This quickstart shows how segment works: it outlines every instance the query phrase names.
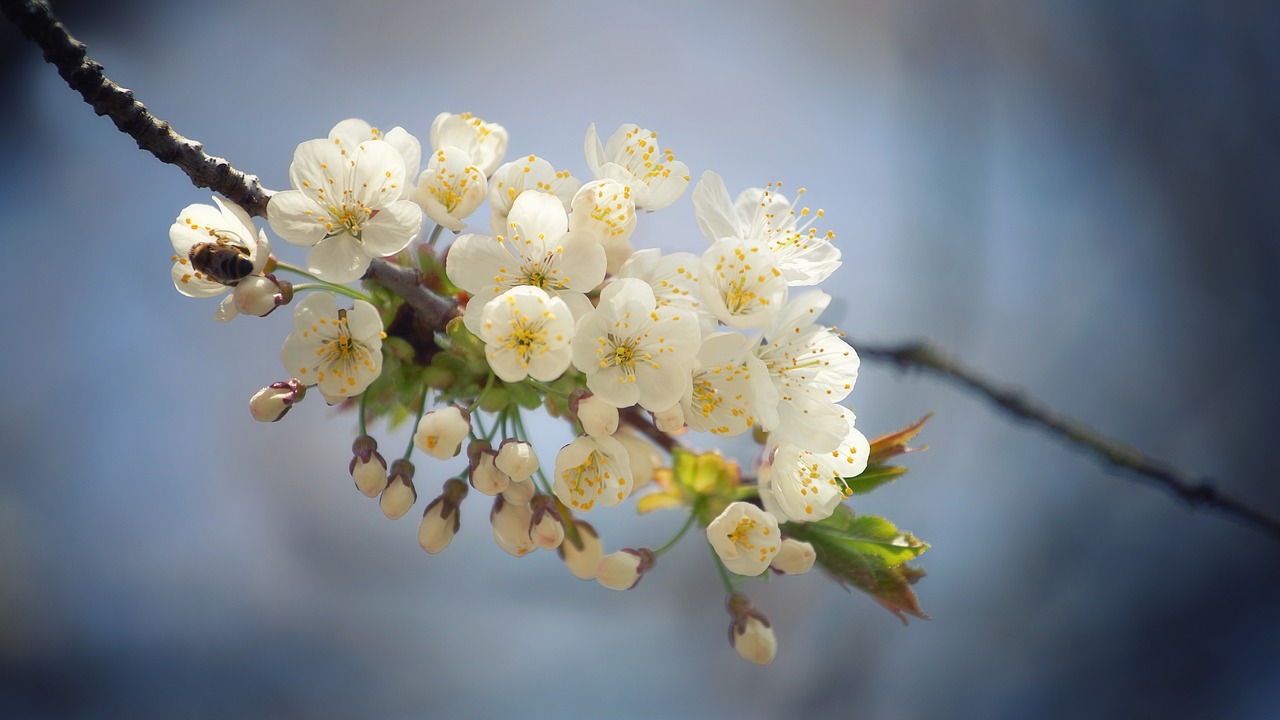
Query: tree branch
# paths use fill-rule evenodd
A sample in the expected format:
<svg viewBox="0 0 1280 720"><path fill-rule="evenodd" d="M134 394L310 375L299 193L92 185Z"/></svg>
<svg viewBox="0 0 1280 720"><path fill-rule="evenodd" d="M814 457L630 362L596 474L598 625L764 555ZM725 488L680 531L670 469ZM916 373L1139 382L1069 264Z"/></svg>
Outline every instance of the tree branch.
<svg viewBox="0 0 1280 720"><path fill-rule="evenodd" d="M853 345L861 358L892 363L902 370L914 369L929 372L964 386L1016 418L1037 426L1052 436L1085 450L1103 462L1170 492L1193 507L1215 510L1238 522L1245 523L1280 541L1280 522L1214 488L1211 478L1194 476L1164 461L1149 457L1138 450L1099 432L1079 421L1056 411L1022 391L990 379L927 343L920 342L893 346L880 346L854 341Z"/></svg>
<svg viewBox="0 0 1280 720"><path fill-rule="evenodd" d="M0 9L26 37L36 43L72 89L77 90L99 115L106 115L141 148L163 162L179 166L196 186L212 189L246 209L250 214L264 218L271 192L262 187L257 177L240 172L224 159L206 155L201 144L181 136L134 99L132 92L105 78L102 66L87 57L85 46L73 38L43 0L0 0ZM854 342L862 358L894 363L900 368L926 370L967 387L1014 416L1038 426L1055 437L1089 451L1107 464L1130 472L1182 498L1193 507L1213 509L1280 540L1280 522L1216 490L1207 478L1198 478L1110 438L1016 390L991 380L924 343L895 346L877 346ZM456 304L429 291L415 270L375 259L364 277L397 292L419 315L418 323L440 330L457 311ZM669 451L677 441L658 430L639 412L625 410L623 419Z"/></svg>

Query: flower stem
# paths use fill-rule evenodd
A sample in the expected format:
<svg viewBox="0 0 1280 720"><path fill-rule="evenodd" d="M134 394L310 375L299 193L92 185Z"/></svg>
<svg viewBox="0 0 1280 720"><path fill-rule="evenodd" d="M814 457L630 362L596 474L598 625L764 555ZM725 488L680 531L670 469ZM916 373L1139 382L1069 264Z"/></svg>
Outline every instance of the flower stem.
<svg viewBox="0 0 1280 720"><path fill-rule="evenodd" d="M443 226L439 224L436 224L431 233L427 242L427 247L433 248L443 230Z"/></svg>
<svg viewBox="0 0 1280 720"><path fill-rule="evenodd" d="M414 423L412 427L415 431L424 414L430 392L429 389L424 389L420 405ZM403 456L405 460L409 460L415 447L412 435Z"/></svg>
<svg viewBox="0 0 1280 720"><path fill-rule="evenodd" d="M348 297L370 303L372 304L373 300L371 296L345 286L321 282L315 282L313 283L302 283L294 285L293 289L295 293L305 291L324 290L344 295Z"/></svg>
<svg viewBox="0 0 1280 720"><path fill-rule="evenodd" d="M679 542L692 526L697 517L697 513L691 510L685 522L675 535L660 547L654 550L655 556L660 556Z"/></svg>
<svg viewBox="0 0 1280 720"><path fill-rule="evenodd" d="M714 548L708 542L708 548L710 549L713 560L727 594L732 595L736 592L733 581L727 569L716 553Z"/></svg>
<svg viewBox="0 0 1280 720"><path fill-rule="evenodd" d="M494 373L490 372L487 379L484 387L471 404L466 409L468 413L474 412L490 389L492 388L495 378Z"/></svg>
<svg viewBox="0 0 1280 720"><path fill-rule="evenodd" d="M281 261L277 259L276 263L278 269L292 272L317 281L326 282L322 279L306 270L294 265Z"/></svg>
<svg viewBox="0 0 1280 720"><path fill-rule="evenodd" d="M367 390L361 393L358 410L358 426L360 436L367 436L366 419L366 410L368 394Z"/></svg>

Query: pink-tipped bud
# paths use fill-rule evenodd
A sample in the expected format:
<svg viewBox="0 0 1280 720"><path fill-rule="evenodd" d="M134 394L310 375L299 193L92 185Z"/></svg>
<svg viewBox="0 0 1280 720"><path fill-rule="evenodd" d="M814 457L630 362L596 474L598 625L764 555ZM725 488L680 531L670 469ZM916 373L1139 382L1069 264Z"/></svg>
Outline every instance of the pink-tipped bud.
<svg viewBox="0 0 1280 720"><path fill-rule="evenodd" d="M622 591L629 590L635 587L646 572L656 564L656 556L649 548L634 549L625 547L624 549L604 556L601 560L596 572L596 580L603 586L610 589Z"/></svg>
<svg viewBox="0 0 1280 720"><path fill-rule="evenodd" d="M431 502L424 511L424 515L418 531L418 540L422 548L427 552L433 554L439 553L448 546L460 528L460 503L467 493L467 485L456 478L446 482L442 494Z"/></svg>
<svg viewBox="0 0 1280 720"><path fill-rule="evenodd" d="M529 533L532 514L528 505L517 505L506 502L502 496L497 495L490 516L494 541L506 552L514 556L519 557L531 552L536 546Z"/></svg>
<svg viewBox="0 0 1280 720"><path fill-rule="evenodd" d="M548 495L536 495L530 503L532 513L529 531L530 538L540 548L546 550L555 550L561 545L565 538L565 529L554 498Z"/></svg>
<svg viewBox="0 0 1280 720"><path fill-rule="evenodd" d="M275 422L282 418L294 404L301 401L305 394L305 386L294 377L286 381L276 382L256 392L249 401L249 408L254 419L261 422Z"/></svg>
<svg viewBox="0 0 1280 720"><path fill-rule="evenodd" d="M780 574L796 575L808 572L813 566L816 560L816 552L810 543L790 538L784 538L778 552L772 560L770 565L773 570Z"/></svg>
<svg viewBox="0 0 1280 720"><path fill-rule="evenodd" d="M575 412L585 434L594 437L610 437L617 431L619 424L619 416L618 409L613 405L599 396L588 394L583 394L576 397L576 407L574 403L575 397L570 398L571 409Z"/></svg>
<svg viewBox="0 0 1280 720"><path fill-rule="evenodd" d="M272 274L247 277L236 285L232 294L234 306L239 313L258 316L267 316L278 307L291 301L293 294L291 282L276 279Z"/></svg>
<svg viewBox="0 0 1280 720"><path fill-rule="evenodd" d="M667 433L677 432L685 426L685 421L682 406L678 403L668 409L655 414L654 417L655 426L661 431Z"/></svg>
<svg viewBox="0 0 1280 720"><path fill-rule="evenodd" d="M415 468L408 460L398 459L392 462L390 469L390 475L387 487L383 490L380 500L380 508L389 519L395 520L400 518L410 509L417 499L416 490L412 482Z"/></svg>
<svg viewBox="0 0 1280 720"><path fill-rule="evenodd" d="M495 461L497 468L508 475L512 481L517 482L528 480L540 467L539 460L532 447L528 442L507 438L501 444Z"/></svg>
<svg viewBox="0 0 1280 720"><path fill-rule="evenodd" d="M349 465L349 471L358 490L368 497L377 497L388 486L388 476L386 460L377 452L377 442L371 437L363 435L356 438L352 447L353 457Z"/></svg>
<svg viewBox="0 0 1280 720"><path fill-rule="evenodd" d="M470 443L467 451L470 464L469 477L471 486L485 495L493 496L503 491L510 483L510 478L498 468L495 463L497 453L491 449L489 443L483 440L477 440Z"/></svg>
<svg viewBox="0 0 1280 720"><path fill-rule="evenodd" d="M750 662L760 665L768 665L776 655L777 645L776 637L767 618L753 608L748 597L739 593L731 596L728 601L727 606L732 618L729 628L729 641L739 655Z"/></svg>

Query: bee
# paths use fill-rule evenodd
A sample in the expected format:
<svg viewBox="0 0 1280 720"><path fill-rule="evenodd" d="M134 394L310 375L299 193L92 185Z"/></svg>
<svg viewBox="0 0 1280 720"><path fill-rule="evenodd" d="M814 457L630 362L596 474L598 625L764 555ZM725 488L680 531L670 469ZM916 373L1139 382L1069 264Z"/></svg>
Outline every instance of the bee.
<svg viewBox="0 0 1280 720"><path fill-rule="evenodd" d="M217 241L197 243L190 248L188 257L194 269L205 274L210 280L229 286L233 286L254 272L254 264L250 258L249 250L243 245L225 236L218 236Z"/></svg>

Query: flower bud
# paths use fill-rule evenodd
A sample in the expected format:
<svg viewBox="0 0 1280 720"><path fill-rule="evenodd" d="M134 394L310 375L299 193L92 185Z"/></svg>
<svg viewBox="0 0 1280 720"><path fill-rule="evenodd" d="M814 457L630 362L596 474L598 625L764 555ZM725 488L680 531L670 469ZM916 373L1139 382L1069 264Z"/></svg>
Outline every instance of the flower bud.
<svg viewBox="0 0 1280 720"><path fill-rule="evenodd" d="M548 495L536 495L530 503L532 513L529 530L530 539L540 548L546 550L555 550L561 545L565 538L565 529L554 498Z"/></svg>
<svg viewBox="0 0 1280 720"><path fill-rule="evenodd" d="M750 601L744 594L734 594L728 600L728 609L733 618L729 628L729 639L731 644L742 658L759 665L768 665L775 656L777 647L776 637L767 618L762 614L752 608Z"/></svg>
<svg viewBox="0 0 1280 720"><path fill-rule="evenodd" d="M636 586L644 574L656 564L656 556L647 548L634 549L625 547L625 549L603 556L596 571L596 580L603 586L610 589L622 591L629 590Z"/></svg>
<svg viewBox="0 0 1280 720"><path fill-rule="evenodd" d="M482 440L477 440L469 444L467 453L470 461L469 477L471 486L485 495L493 496L503 491L510 484L510 478L496 467L495 460L497 453L490 449L489 442Z"/></svg>
<svg viewBox="0 0 1280 720"><path fill-rule="evenodd" d="M537 489L535 483L530 479L522 481L512 481L501 493L505 500L510 503L518 505L528 505L536 493Z"/></svg>
<svg viewBox="0 0 1280 720"><path fill-rule="evenodd" d="M388 482L387 465L385 459L376 451L377 443L373 438L363 434L355 440L352 447L353 457L349 466L349 471L353 478L357 488L365 495L372 498L379 495L387 486Z"/></svg>
<svg viewBox="0 0 1280 720"><path fill-rule="evenodd" d="M583 428L584 433L593 437L608 437L618 430L619 416L618 409L613 405L599 396L588 394L584 394L570 398L571 411L575 413Z"/></svg>
<svg viewBox="0 0 1280 720"><path fill-rule="evenodd" d="M462 441L470 434L470 421L465 411L455 405L426 413L420 420L413 439L415 446L427 454L438 459L450 459L459 453Z"/></svg>
<svg viewBox="0 0 1280 720"><path fill-rule="evenodd" d="M490 517L494 539L501 549L518 558L532 551L536 546L530 535L529 531L532 515L530 508L526 505L518 505L506 502L502 496L498 495L495 500Z"/></svg>
<svg viewBox="0 0 1280 720"><path fill-rule="evenodd" d="M540 467L539 460L532 447L528 442L520 441L513 438L506 438L501 444L495 461L497 468L509 476L513 482L528 480Z"/></svg>
<svg viewBox="0 0 1280 720"><path fill-rule="evenodd" d="M628 428L623 427L613 437L627 450L633 482L633 492L648 485L653 479L658 468L662 467L662 456L655 445L650 441L636 434Z"/></svg>
<svg viewBox="0 0 1280 720"><path fill-rule="evenodd" d="M598 535L592 526L585 522L571 520L576 530L578 544L566 534L566 540L558 547L558 553L572 574L579 579L588 580L596 578L597 570L603 557L603 547Z"/></svg>
<svg viewBox="0 0 1280 720"><path fill-rule="evenodd" d="M443 494L432 501L425 510L418 532L418 540L421 547L427 552L433 554L439 553L448 546L460 527L460 503L467 493L467 485L456 478L445 482Z"/></svg>
<svg viewBox="0 0 1280 720"><path fill-rule="evenodd" d="M274 309L291 301L293 294L291 282L276 279L273 275L256 275L244 279L235 286L232 295L235 309L242 314L253 315L262 317L270 314Z"/></svg>
<svg viewBox="0 0 1280 720"><path fill-rule="evenodd" d="M381 494L380 503L381 510L391 520L399 519L410 509L417 499L416 490L412 482L415 468L408 460L398 459L391 464L388 484Z"/></svg>
<svg viewBox="0 0 1280 720"><path fill-rule="evenodd" d="M685 421L683 411L681 404L677 403L669 409L655 414L654 417L655 426L661 431L665 433L670 433L678 431L685 426Z"/></svg>
<svg viewBox="0 0 1280 720"><path fill-rule="evenodd" d="M286 381L276 382L261 389L251 397L249 404L251 414L255 420L262 422L275 422L282 418L294 404L302 400L305 394L305 387L299 380L292 378Z"/></svg>
<svg viewBox="0 0 1280 720"><path fill-rule="evenodd" d="M812 569L816 559L816 552L810 543L790 538L784 538L777 554L771 562L771 569L780 574L796 575L805 573Z"/></svg>

